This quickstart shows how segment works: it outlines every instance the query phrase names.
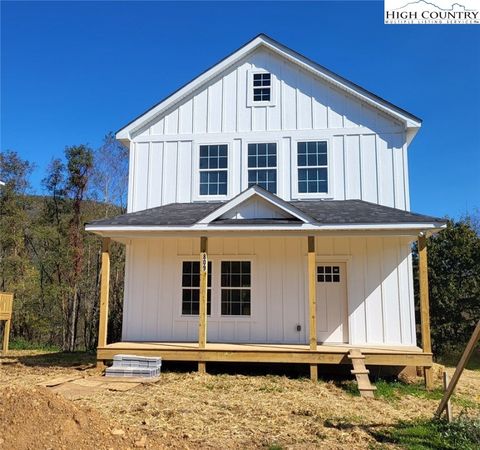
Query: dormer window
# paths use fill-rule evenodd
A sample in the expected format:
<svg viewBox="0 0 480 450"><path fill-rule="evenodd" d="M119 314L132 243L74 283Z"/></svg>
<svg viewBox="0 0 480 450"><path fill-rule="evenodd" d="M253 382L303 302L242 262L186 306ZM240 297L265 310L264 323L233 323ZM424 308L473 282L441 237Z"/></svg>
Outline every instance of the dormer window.
<svg viewBox="0 0 480 450"><path fill-rule="evenodd" d="M269 102L271 99L271 73L253 73L253 98L254 102L267 101Z"/></svg>

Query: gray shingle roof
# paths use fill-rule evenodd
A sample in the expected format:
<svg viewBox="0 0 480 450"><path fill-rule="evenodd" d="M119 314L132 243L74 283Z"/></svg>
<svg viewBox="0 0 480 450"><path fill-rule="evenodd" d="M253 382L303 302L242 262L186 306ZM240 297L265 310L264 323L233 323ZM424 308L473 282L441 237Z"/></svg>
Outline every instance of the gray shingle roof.
<svg viewBox="0 0 480 450"><path fill-rule="evenodd" d="M310 201L293 201L289 203L312 218L312 222L326 225L371 224L439 223L445 223L444 219L418 214L358 200L345 200L341 201L325 200ZM141 211L126 214L109 219L93 221L87 225L92 226L187 226L195 224L223 204L223 202L199 202L195 203L174 203ZM295 220L261 219L256 220L224 219L211 223L221 225L257 224L278 225L289 223L299 223Z"/></svg>

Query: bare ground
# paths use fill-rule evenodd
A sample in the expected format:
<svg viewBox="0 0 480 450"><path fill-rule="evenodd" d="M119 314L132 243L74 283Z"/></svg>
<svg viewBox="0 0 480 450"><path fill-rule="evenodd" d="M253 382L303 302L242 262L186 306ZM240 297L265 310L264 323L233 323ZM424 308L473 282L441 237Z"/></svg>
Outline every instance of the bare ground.
<svg viewBox="0 0 480 450"><path fill-rule="evenodd" d="M60 377L80 374L85 377L98 376L98 371L87 365L93 361L86 355L48 355L32 351L12 351L9 356L0 359L0 430L8 430L0 439L0 448L10 449L77 448L81 450L91 448L131 448L144 445L148 448L232 449L267 448L277 445L286 448L355 449L374 448L377 444L372 432L395 424L402 420L431 417L438 403L436 399L420 398L414 395L366 400L349 393L341 383L324 381L314 384L305 378L267 375L199 375L194 372L164 372L159 382L153 385L142 385L126 392L94 391L74 400L66 400L43 388L35 387L37 383ZM459 384L456 397L465 401L454 405L454 413L458 414L466 406L470 415L480 412L480 371L466 371ZM74 447L69 439L76 438Z"/></svg>

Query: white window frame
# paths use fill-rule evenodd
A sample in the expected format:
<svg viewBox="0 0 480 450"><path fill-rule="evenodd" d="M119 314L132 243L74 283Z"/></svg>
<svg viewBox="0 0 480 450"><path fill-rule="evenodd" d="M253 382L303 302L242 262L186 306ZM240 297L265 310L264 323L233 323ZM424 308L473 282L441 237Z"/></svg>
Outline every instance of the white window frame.
<svg viewBox="0 0 480 450"><path fill-rule="evenodd" d="M332 176L334 172L333 167L333 159L331 154L332 150L331 139L320 137L312 137L310 138L298 138L292 139L291 158L291 165L292 169L291 176L292 187L291 190L293 199L334 199L333 190ZM302 166L298 167L298 142L327 142L327 193L300 193L298 187L298 172L300 168L307 168ZM318 167L325 167L323 166L315 166Z"/></svg>
<svg viewBox="0 0 480 450"><path fill-rule="evenodd" d="M192 197L194 201L202 201L225 200L230 197L232 172L232 157L231 153L233 150L233 143L224 141L200 141L191 143L194 147L192 166ZM200 171L216 171L218 170L223 170L227 172L227 193L219 195L200 195ZM215 145L227 145L227 169L200 169L200 147L204 145L210 146Z"/></svg>
<svg viewBox="0 0 480 450"><path fill-rule="evenodd" d="M276 76L271 72L267 70L263 69L252 69L247 72L247 107L263 107L274 106L276 105L277 91L277 84L278 82ZM254 97L253 94L254 90L253 81L253 74L264 74L268 72L271 76L270 97L270 101L254 101Z"/></svg>
<svg viewBox="0 0 480 450"><path fill-rule="evenodd" d="M181 259L179 268L180 274L180 316L183 318L198 318L199 314L183 314L183 289L199 289L199 297L200 295L200 286L196 287L190 286L192 287L183 286L183 263L186 262L201 262L193 256L189 258L185 257L186 258ZM208 260L212 268L211 281L211 286L206 289L210 290L211 296L210 310L210 314L206 314L208 318L212 317L213 313L213 299L214 289L213 276L215 272L214 268L214 264L212 260Z"/></svg>
<svg viewBox="0 0 480 450"><path fill-rule="evenodd" d="M219 266L219 275L218 279L219 285L218 296L219 316L222 318L232 319L238 318L251 319L253 314L253 310L252 306L253 300L253 263L251 259L245 258L230 258L221 256L219 259L218 268ZM221 274L222 276L221 267L223 262L250 262L250 287L240 287L242 286L234 287L230 286L228 287L222 286L221 281ZM233 315L222 314L222 291L225 290L248 290L250 293L250 314L246 315L243 314ZM213 277L212 279L212 285L213 283ZM213 296L212 299L213 302Z"/></svg>
<svg viewBox="0 0 480 450"><path fill-rule="evenodd" d="M256 322L261 311L256 310L262 306L255 301L259 284L259 279L255 271L256 267L256 260L257 256L253 254L247 255L227 254L208 255L208 259L212 264L211 306L211 314L207 316L207 322ZM221 314L221 261L248 261L251 265L250 310L251 314L248 316L227 316ZM175 284L173 300L175 302L174 309L174 321L177 323L185 322L192 323L198 323L198 315L186 315L182 314L182 283L183 261L195 261L200 255L177 255L176 262Z"/></svg>
<svg viewBox="0 0 480 450"><path fill-rule="evenodd" d="M242 186L241 191L247 190L248 186L248 173L249 169L248 164L248 144L276 144L277 156L277 163L275 168L276 172L277 182L277 187L275 195L279 196L280 188L280 181L279 177L280 169L280 160L279 162L281 140L275 139L271 139L267 137L264 139L260 138L250 139L242 139L242 173L241 184ZM266 169L271 169L269 168L262 168L259 170ZM251 169L255 170L254 168Z"/></svg>

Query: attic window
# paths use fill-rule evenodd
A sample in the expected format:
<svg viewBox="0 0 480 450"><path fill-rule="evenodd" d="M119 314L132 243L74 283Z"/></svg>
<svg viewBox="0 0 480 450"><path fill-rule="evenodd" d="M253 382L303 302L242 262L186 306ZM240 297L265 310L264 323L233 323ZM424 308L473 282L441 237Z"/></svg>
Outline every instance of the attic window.
<svg viewBox="0 0 480 450"><path fill-rule="evenodd" d="M253 73L253 101L256 102L267 101L268 103L271 99L271 73Z"/></svg>

